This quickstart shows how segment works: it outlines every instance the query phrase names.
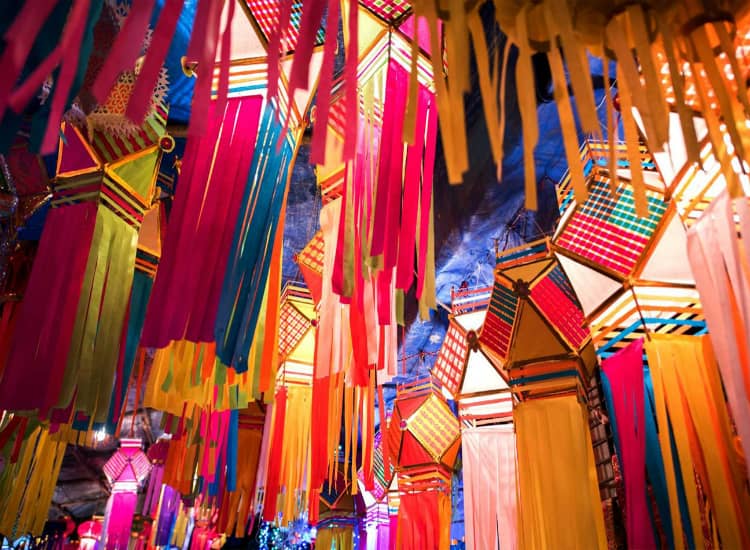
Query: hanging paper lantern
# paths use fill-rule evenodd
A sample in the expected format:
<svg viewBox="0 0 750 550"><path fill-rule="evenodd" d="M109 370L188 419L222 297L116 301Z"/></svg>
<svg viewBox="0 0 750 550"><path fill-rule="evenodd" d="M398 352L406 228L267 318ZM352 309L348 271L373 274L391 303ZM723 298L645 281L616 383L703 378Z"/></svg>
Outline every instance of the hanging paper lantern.
<svg viewBox="0 0 750 550"><path fill-rule="evenodd" d="M103 530L103 537L107 550L127 547L129 541L133 517L137 503L137 492L141 484L146 478L151 470L151 464L147 456L141 449L142 442L138 439L121 439L120 447L105 464L103 469L111 486L111 495L107 505Z"/></svg>
<svg viewBox="0 0 750 550"><path fill-rule="evenodd" d="M684 259L686 247L685 229L673 206L666 201L664 182L653 170L653 160L648 155L640 158L644 174L651 174L646 180L648 216L638 216L630 177L632 173L631 166L618 155L618 163L621 167L614 176L592 155L592 167L586 180L588 198L584 201L569 201L553 239L555 255L578 298L591 330L594 343L603 351L613 351L640 337L648 330L689 332L701 329L704 325L692 274Z"/></svg>
<svg viewBox="0 0 750 550"><path fill-rule="evenodd" d="M299 254L295 255L294 259L298 266L304 278L307 288L309 289L315 303L319 304L321 299L324 252L324 239L322 231L318 231Z"/></svg>
<svg viewBox="0 0 750 550"><path fill-rule="evenodd" d="M388 428L388 446L398 474L399 511L397 547L406 549L427 548L448 549L450 536L450 498L451 476L460 445L460 434L459 423L439 390L430 379L422 379L409 384L399 385L393 411Z"/></svg>
<svg viewBox="0 0 750 550"><path fill-rule="evenodd" d="M98 546L102 533L103 518L95 516L91 520L81 523L78 527L77 531L80 541L79 550L95 550Z"/></svg>
<svg viewBox="0 0 750 550"><path fill-rule="evenodd" d="M106 420L119 354L119 341L125 318L135 262L137 235L150 204L160 153L158 143L166 125L166 107L161 105L144 122L135 134L127 137L95 131L88 136L84 129L69 124L63 124L51 212L48 216L25 300L19 313L18 325L0 390L0 400L5 408L19 410L39 409L45 417L52 406L68 407L76 395L74 408L99 421ZM28 388L30 381L43 375L48 381L46 392ZM48 313L46 318L55 328L39 323L35 313L42 310ZM59 257L66 257L66 273L60 272Z"/></svg>
<svg viewBox="0 0 750 550"><path fill-rule="evenodd" d="M596 364L595 353L581 307L570 282L556 260L548 240L539 240L498 254L493 291L488 311L479 338L480 345L504 372L515 395L521 399L542 394L570 391L582 393Z"/></svg>
<svg viewBox="0 0 750 550"><path fill-rule="evenodd" d="M288 386L298 384L306 386L311 386L315 349L315 306L310 293L306 288L289 284L285 288L281 299L278 344L278 353L280 364L277 375L277 383Z"/></svg>

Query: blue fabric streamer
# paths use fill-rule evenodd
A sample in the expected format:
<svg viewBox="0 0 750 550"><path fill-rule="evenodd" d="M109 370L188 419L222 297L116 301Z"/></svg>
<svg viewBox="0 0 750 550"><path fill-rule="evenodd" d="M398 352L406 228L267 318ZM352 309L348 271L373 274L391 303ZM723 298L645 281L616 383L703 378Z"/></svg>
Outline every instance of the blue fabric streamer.
<svg viewBox="0 0 750 550"><path fill-rule="evenodd" d="M134 275L131 293L126 340L123 363L122 380L119 403L122 404L127 397L128 384L133 368L145 318L146 309L153 285L152 277L140 271L136 270ZM109 433L113 433L117 423L116 415L121 411L115 411L115 399L110 400L110 406L106 428Z"/></svg>
<svg viewBox="0 0 750 550"><path fill-rule="evenodd" d="M231 410L230 416L228 432L227 451L227 473L226 482L227 490L231 492L236 491L237 485L237 463L238 441L239 415L239 410Z"/></svg>
<svg viewBox="0 0 750 550"><path fill-rule="evenodd" d="M288 170L294 155L292 143L287 139L283 139L280 152L275 148L283 128L274 105L269 102L264 111L255 148L254 157L235 230L231 252L225 274L215 328L217 355L224 364L232 365L237 373L246 372L249 352L254 336L270 265L272 250L288 179Z"/></svg>

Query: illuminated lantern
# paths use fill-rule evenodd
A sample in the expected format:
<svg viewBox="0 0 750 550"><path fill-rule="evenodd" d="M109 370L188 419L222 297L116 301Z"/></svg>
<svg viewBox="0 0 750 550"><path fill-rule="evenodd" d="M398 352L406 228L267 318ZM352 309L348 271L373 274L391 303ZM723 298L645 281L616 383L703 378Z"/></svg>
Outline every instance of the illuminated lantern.
<svg viewBox="0 0 750 550"><path fill-rule="evenodd" d="M388 447L396 465L399 498L398 529L396 547L408 550L424 549L447 550L450 544L451 507L450 503L451 477L460 445L460 434L459 423L440 391L431 379L422 379L409 384L399 385L393 411L388 428Z"/></svg>
<svg viewBox="0 0 750 550"><path fill-rule="evenodd" d="M102 533L102 518L95 516L91 520L81 523L78 527L77 531L80 541L79 550L97 550Z"/></svg>
<svg viewBox="0 0 750 550"><path fill-rule="evenodd" d="M338 468L333 475L333 479L325 483L320 494L320 508L317 526L317 534L316 543L322 548L339 548L343 550L358 548L357 543L362 525L362 520L366 512L364 497L358 490L357 480L345 479L347 469Z"/></svg>
<svg viewBox="0 0 750 550"><path fill-rule="evenodd" d="M138 439L121 439L120 447L105 464L103 469L111 486L111 495L107 505L103 530L103 538L107 549L117 550L128 546L134 514L137 503L137 492L141 484L146 478L151 470L151 464L147 456L141 449L142 442Z"/></svg>

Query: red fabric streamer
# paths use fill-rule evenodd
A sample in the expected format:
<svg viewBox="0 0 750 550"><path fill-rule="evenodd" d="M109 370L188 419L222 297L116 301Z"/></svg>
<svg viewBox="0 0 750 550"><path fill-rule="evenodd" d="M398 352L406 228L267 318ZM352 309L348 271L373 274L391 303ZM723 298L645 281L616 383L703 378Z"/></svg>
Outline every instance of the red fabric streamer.
<svg viewBox="0 0 750 550"><path fill-rule="evenodd" d="M646 410L644 400L643 355L643 340L637 340L602 362L602 368L610 383L618 436L620 443L619 448L623 472L626 511L625 515L627 538L631 547L642 549L656 548L650 519L645 476L646 440L644 415Z"/></svg>
<svg viewBox="0 0 750 550"><path fill-rule="evenodd" d="M212 103L209 115L209 132L203 137L189 137L186 147L185 161L172 212L169 228L165 236L160 264L147 310L142 339L143 346L164 347L172 340L186 339L197 342L209 342L214 340L214 327L225 269L242 195L246 186L257 135L262 98L258 96L228 99L224 112L218 112Z"/></svg>
<svg viewBox="0 0 750 550"><path fill-rule="evenodd" d="M4 75L0 82L0 118L3 114L7 106L11 91L16 84L39 32L56 4L58 0L39 0L35 2L26 2L4 35L5 47L0 63L4 71Z"/></svg>
<svg viewBox="0 0 750 550"><path fill-rule="evenodd" d="M143 121L150 107L154 90L176 28L183 5L184 0L165 0L158 21L154 30L150 46L146 55L127 108L126 114L129 119L138 124Z"/></svg>
<svg viewBox="0 0 750 550"><path fill-rule="evenodd" d="M39 410L43 419L51 407L56 405L66 366L81 288L94 230L98 205L92 201L50 210L48 215L17 322L14 338L0 385L0 408L10 410ZM42 389L39 384L40 379L46 381Z"/></svg>
<svg viewBox="0 0 750 550"><path fill-rule="evenodd" d="M275 98L278 92L278 88L280 72L280 59L282 42L281 38L284 31L288 28L292 11L292 6L293 0L279 0L279 15L278 24L273 27L272 31L269 35L268 52L268 95L269 99Z"/></svg>
<svg viewBox="0 0 750 550"><path fill-rule="evenodd" d="M155 4L155 0L144 0L132 3L127 18L115 39L104 64L100 70L91 89L91 93L98 103L104 103L108 97L119 75L123 70L134 66L143 46L151 15Z"/></svg>
<svg viewBox="0 0 750 550"><path fill-rule="evenodd" d="M402 218L399 242L399 251L396 280L396 287L406 291L411 286L414 276L414 266L415 248L422 168L423 164L424 136L431 93L420 85L418 96L416 127L416 140L407 149L406 171L404 181L404 190L402 208ZM432 170L431 166L425 166L425 170Z"/></svg>
<svg viewBox="0 0 750 550"><path fill-rule="evenodd" d="M266 521L274 521L276 514L276 506L278 494L280 490L280 481L281 459L283 444L283 438L286 409L287 392L286 388L282 386L277 392L274 407L275 415L272 439L270 445L270 453L268 461L266 481L266 488L263 511L263 519Z"/></svg>
<svg viewBox="0 0 750 550"><path fill-rule="evenodd" d="M197 136L204 135L208 129L209 109L214 64L219 39L222 9L224 5L224 0L200 0L196 14L194 26L187 52L187 58L198 63L199 71L193 94L190 121L188 132L188 136ZM231 26L231 19L227 22Z"/></svg>
<svg viewBox="0 0 750 550"><path fill-rule="evenodd" d="M310 162L314 164L325 164L326 152L326 137L328 129L328 122L330 107L329 97L332 89L335 57L337 45L339 10L340 4L339 0L328 0L328 7L326 32L322 64L318 89L318 97L322 99L317 104L317 117L315 121L314 129L310 151Z"/></svg>

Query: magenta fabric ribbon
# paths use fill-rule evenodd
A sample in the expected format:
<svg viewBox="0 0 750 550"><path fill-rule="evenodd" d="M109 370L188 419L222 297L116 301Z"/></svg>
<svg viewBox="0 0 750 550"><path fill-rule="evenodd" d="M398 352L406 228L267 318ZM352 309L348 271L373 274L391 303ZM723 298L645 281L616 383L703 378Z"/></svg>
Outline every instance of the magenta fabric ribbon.
<svg viewBox="0 0 750 550"><path fill-rule="evenodd" d="M209 111L209 127L205 136L189 136L185 154L185 162L178 186L170 222L164 241L162 254L144 324L142 346L165 347L172 340L186 339L197 342L214 341L214 328L222 285L242 196L248 181L248 177L257 135L262 99L258 96L228 99L224 112L218 112L214 103Z"/></svg>
<svg viewBox="0 0 750 550"><path fill-rule="evenodd" d="M17 410L39 409L41 418L45 418L50 408L56 405L67 363L68 354L87 261L96 222L98 204L93 201L51 209L48 215L17 322L14 338L0 385L0 409Z"/></svg>
<svg viewBox="0 0 750 550"><path fill-rule="evenodd" d="M643 363L643 340L637 340L602 362L602 368L610 383L617 427L625 490L627 540L631 548L645 549L656 548L650 518L645 475L646 469L646 447Z"/></svg>

